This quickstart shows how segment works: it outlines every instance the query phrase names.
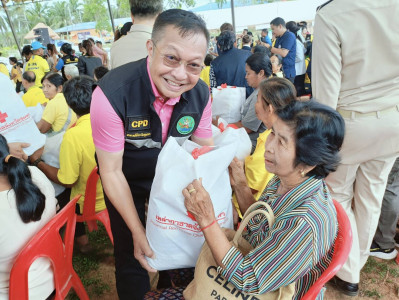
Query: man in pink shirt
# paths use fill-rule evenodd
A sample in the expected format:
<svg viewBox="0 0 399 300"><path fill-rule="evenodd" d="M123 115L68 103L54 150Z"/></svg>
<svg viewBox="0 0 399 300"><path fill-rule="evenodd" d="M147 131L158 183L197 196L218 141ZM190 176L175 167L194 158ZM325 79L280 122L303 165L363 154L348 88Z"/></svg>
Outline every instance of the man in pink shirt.
<svg viewBox="0 0 399 300"><path fill-rule="evenodd" d="M117 291L120 299L143 299L144 294L150 289L147 271L155 271L148 264L144 256L152 257L153 253L146 238L144 225L145 211L145 202L149 196L158 156L168 137L173 136L180 143L189 138L200 145L212 145L211 118L211 104L208 86L199 79L207 49L209 34L203 20L191 12L175 9L162 12L156 19L151 38L146 44L149 57L120 66L105 75L93 93L91 108L92 129L100 173L105 193L106 204L109 212L114 240Z"/></svg>

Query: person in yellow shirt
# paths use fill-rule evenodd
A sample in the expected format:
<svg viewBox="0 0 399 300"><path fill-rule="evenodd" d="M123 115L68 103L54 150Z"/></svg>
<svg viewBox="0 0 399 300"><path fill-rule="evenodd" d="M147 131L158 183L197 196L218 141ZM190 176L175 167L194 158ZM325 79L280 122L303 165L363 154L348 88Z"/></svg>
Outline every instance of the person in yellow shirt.
<svg viewBox="0 0 399 300"><path fill-rule="evenodd" d="M30 157L30 161L40 169L51 180L56 183L71 189L70 199L73 199L76 195L81 194L82 196L78 202L79 212L83 213L84 198L87 180L91 172L96 166L95 157L95 148L92 136L92 132L90 120L90 107L92 92L93 79L83 75L83 77L76 77L68 81L64 87L64 92L66 100L68 104L78 117L76 125L68 130L64 135L60 150L60 167L59 169L46 164L40 157L40 153ZM84 227L82 223L77 223L75 238L82 251L87 248L88 242ZM96 212L104 210L106 208L102 189L101 180L97 184L96 207ZM61 208L67 203L60 203Z"/></svg>
<svg viewBox="0 0 399 300"><path fill-rule="evenodd" d="M22 84L26 91L26 92L22 97L22 99L26 107L35 107L39 103L45 106L49 100L46 98L44 94L42 89L35 85L36 77L34 72L32 71L28 71L23 73L22 78Z"/></svg>
<svg viewBox="0 0 399 300"><path fill-rule="evenodd" d="M245 164L235 158L230 165L232 179L235 183L240 182L246 185L239 185L248 188L248 190L234 190L235 194L239 193L241 195L244 193L253 199L258 200L262 195L268 182L275 175L270 173L266 170L264 162L265 144L267 138L272 132L272 126L277 118L276 111L283 108L293 101L296 101L296 91L294 86L289 80L278 77L272 77L260 82L257 100L255 107L255 111L258 118L268 129L259 135L254 153L250 156L246 157ZM240 217L241 217L237 201L234 201L234 204Z"/></svg>
<svg viewBox="0 0 399 300"><path fill-rule="evenodd" d="M9 61L12 66L13 66L11 70L11 80L13 80L16 85L16 91L18 94L21 90L22 80L22 71L23 65L20 63L18 61L16 57L9 57Z"/></svg>
<svg viewBox="0 0 399 300"><path fill-rule="evenodd" d="M42 83L41 82L46 73L50 72L50 70L49 66L47 62L42 56L44 53L44 49L47 49L40 42L36 41L35 41L31 44L32 52L33 54L29 60L26 65L25 71L32 71L35 73L36 77L36 82L35 82L38 87L42 87Z"/></svg>
<svg viewBox="0 0 399 300"><path fill-rule="evenodd" d="M47 104L43 112L42 119L36 124L41 132L41 133L54 132L58 132L62 130L66 124L68 129L76 122L76 116L74 112L69 108L62 92L64 80L63 80L62 76L57 73L48 73L43 79L43 91L46 98L50 100Z"/></svg>
<svg viewBox="0 0 399 300"><path fill-rule="evenodd" d="M205 67L204 68L201 72L200 75L200 79L202 79L210 88L210 78L209 80L210 65L211 61L212 63L213 57L211 54L207 54L204 60Z"/></svg>

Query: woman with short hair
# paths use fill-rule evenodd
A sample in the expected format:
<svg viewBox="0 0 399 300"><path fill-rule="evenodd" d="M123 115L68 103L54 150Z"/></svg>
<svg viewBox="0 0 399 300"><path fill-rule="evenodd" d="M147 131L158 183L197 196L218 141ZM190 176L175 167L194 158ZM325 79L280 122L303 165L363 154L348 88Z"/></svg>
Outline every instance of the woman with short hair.
<svg viewBox="0 0 399 300"><path fill-rule="evenodd" d="M293 101L277 112L277 116L265 146L265 168L275 175L266 187L260 200L269 204L275 214L275 222L273 226L269 226L267 219L258 215L252 218L246 228L246 232L243 237L252 245L253 250L245 255L228 241L216 220L211 199L199 180L195 180L183 190L186 208L196 219L204 234L207 243L218 266L217 271L241 292L255 294L263 294L294 283L296 288L293 299L300 299L329 265L332 257L334 243L338 229L336 212L327 185L323 179L339 165L339 151L343 143L345 128L343 119L335 110L313 101L305 102ZM246 184L242 168L231 168L231 183L236 194L242 214L255 202L250 189ZM265 104L264 109L269 109Z"/></svg>

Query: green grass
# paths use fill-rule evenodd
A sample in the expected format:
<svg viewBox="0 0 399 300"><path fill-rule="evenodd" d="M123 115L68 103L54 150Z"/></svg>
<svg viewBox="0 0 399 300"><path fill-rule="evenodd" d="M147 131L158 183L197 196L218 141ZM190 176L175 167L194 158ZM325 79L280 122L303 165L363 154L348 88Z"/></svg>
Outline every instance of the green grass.
<svg viewBox="0 0 399 300"><path fill-rule="evenodd" d="M113 255L113 248L106 231L102 224L98 223L99 230L89 233L86 227L86 231L89 237L89 241L93 248L92 252L85 254L80 253L78 249L74 248L73 263L74 268L82 282L90 299L94 299L99 296L110 290L110 286L105 282L103 280L101 274L96 273L95 278L93 275L99 268L100 262ZM72 290L68 295L67 299L72 300L79 299L75 293Z"/></svg>
<svg viewBox="0 0 399 300"><path fill-rule="evenodd" d="M375 289L371 290L370 292L370 290L366 290L363 292L364 296L369 297L380 299L382 298L382 295Z"/></svg>

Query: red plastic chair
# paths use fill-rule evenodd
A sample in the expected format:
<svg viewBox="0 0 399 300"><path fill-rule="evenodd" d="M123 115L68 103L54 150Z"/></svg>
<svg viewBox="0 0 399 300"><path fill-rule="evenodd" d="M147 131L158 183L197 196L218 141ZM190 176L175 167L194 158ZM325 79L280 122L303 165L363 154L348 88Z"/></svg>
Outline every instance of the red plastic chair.
<svg viewBox="0 0 399 300"><path fill-rule="evenodd" d="M9 286L9 299L14 300L28 300L28 272L31 265L37 258L46 257L50 260L53 268L55 288L56 289L55 300L64 299L72 287L81 300L88 300L89 298L80 279L73 268L72 262L74 238L76 220L75 207L80 195L78 195L72 200L47 224L34 236L22 250L17 257L11 270ZM59 231L66 224L64 243L61 237Z"/></svg>
<svg viewBox="0 0 399 300"><path fill-rule="evenodd" d="M99 179L98 170L97 165L92 171L88 178L86 186L84 204L83 210L83 214L77 216L77 222L86 222L89 232L91 232L98 229L97 220L103 223L107 232L113 245L113 235L112 235L110 223L108 211L109 210L105 209L97 213L95 211L96 198L97 188L97 183Z"/></svg>
<svg viewBox="0 0 399 300"><path fill-rule="evenodd" d="M336 240L334 246L335 247L334 252L331 263L328 267L316 281L312 286L306 293L302 298L302 300L314 300L317 296L323 287L342 267L346 261L348 257L350 250L352 246L352 239L353 239L351 227L349 219L346 213L342 207L337 201L333 200L336 209L338 222L338 232Z"/></svg>

